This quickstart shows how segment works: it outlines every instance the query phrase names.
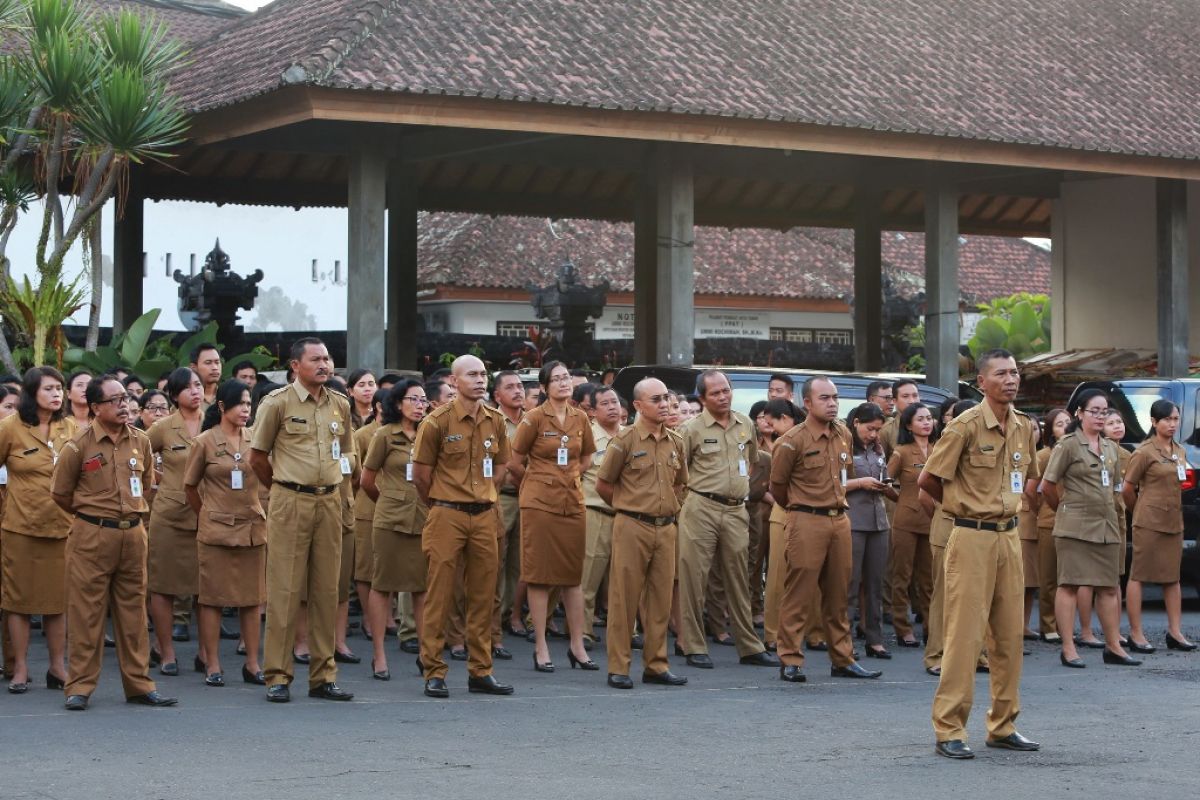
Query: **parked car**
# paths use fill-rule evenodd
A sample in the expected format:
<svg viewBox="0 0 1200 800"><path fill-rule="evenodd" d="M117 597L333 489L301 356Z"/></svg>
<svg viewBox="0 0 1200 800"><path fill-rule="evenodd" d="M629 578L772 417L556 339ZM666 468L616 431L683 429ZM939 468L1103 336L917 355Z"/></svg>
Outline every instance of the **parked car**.
<svg viewBox="0 0 1200 800"><path fill-rule="evenodd" d="M815 375L828 375L839 389L839 417L845 419L853 408L865 401L867 385L876 380L894 381L902 377L918 379L924 376L889 374L824 373L813 371L756 367L719 366L714 368L720 369L728 378L733 389L733 409L746 415L755 402L766 399L768 385L771 375L781 373L789 375L795 382L795 402L802 406L800 388L804 381ZM619 371L614 382L617 392L627 399L632 400L632 391L637 382L647 377L657 377L671 390L685 394L694 394L698 374L709 367L700 366L688 367L662 365L627 366ZM935 408L952 395L943 389L921 383L919 389L921 401ZM980 398L978 391L964 382L960 386L959 397Z"/></svg>
<svg viewBox="0 0 1200 800"><path fill-rule="evenodd" d="M1099 388L1108 394L1114 407L1120 411L1125 423L1126 433L1122 444L1131 450L1146 438L1150 429L1150 407L1158 399L1169 399L1180 408L1180 425L1175 439L1185 448L1188 462L1187 479L1181 486L1184 528L1183 539L1184 552L1181 568L1181 583L1191 586L1200 594L1200 550L1197 546L1197 538L1200 533L1200 493L1197 489L1197 471L1200 467L1200 379L1185 379L1173 380L1146 378L1132 378L1112 381L1086 381L1076 386L1068 403L1068 408L1074 408L1075 398L1086 388ZM1132 537L1127 540L1127 558L1132 554Z"/></svg>

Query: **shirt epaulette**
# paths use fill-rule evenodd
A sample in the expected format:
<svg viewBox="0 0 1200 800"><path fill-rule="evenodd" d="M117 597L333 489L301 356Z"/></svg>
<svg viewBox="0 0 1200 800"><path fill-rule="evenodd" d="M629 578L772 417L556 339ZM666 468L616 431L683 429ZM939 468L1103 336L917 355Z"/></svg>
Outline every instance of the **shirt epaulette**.
<svg viewBox="0 0 1200 800"><path fill-rule="evenodd" d="M268 393L267 397L274 397L286 391L291 388L290 384L289 384L273 390Z"/></svg>

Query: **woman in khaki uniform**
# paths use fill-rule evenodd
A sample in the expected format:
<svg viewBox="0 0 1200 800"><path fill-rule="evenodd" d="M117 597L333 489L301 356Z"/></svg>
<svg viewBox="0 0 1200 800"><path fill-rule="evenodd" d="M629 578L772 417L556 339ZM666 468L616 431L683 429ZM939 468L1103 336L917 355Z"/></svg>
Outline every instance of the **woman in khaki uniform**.
<svg viewBox="0 0 1200 800"><path fill-rule="evenodd" d="M595 448L590 423L585 413L571 406L571 375L563 363L554 361L542 366L538 379L547 398L544 403L525 415L511 444L514 456L527 462L519 494L521 537L521 576L528 586L528 601L535 631L534 668L542 673L554 670L545 638L550 588L561 587L571 642L568 657L573 668L598 669L585 652L584 640L584 609L581 585L586 539L586 527L580 478L590 465Z"/></svg>
<svg viewBox="0 0 1200 800"><path fill-rule="evenodd" d="M360 493L370 498L374 508L371 542L373 563L369 578L370 590L369 620L374 636L373 677L378 680L390 680L385 644L392 594L396 592L411 593L418 639L422 633L426 577L426 557L422 550L422 530L428 509L421 502L412 479L412 457L417 427L425 415L428 405L423 385L416 380L402 380L384 393L380 407L380 425L371 438L364 457Z"/></svg>
<svg viewBox="0 0 1200 800"><path fill-rule="evenodd" d="M183 484L189 504L199 520L196 534L200 642L207 655L205 685L219 687L225 683L219 657L221 614L223 607L238 609L242 640L246 645L246 659L241 671L244 683L266 685L259 663L260 625L259 606L266 602L266 515L260 501L260 482L249 465L251 435L246 426L251 414L250 390L241 381L231 380L218 387L213 405L206 411L202 433L195 439L184 471Z"/></svg>
<svg viewBox="0 0 1200 800"><path fill-rule="evenodd" d="M1188 465L1185 451L1174 439L1180 421L1179 408L1169 400L1158 400L1151 407L1152 430L1150 437L1133 453L1122 490L1124 501L1133 511L1133 555L1127 587L1126 605L1130 623L1130 647L1137 652L1147 653L1154 652L1143 631L1141 610L1143 582L1161 584L1168 623L1166 642L1168 649L1191 651L1198 647L1183 636L1180 626L1181 611L1180 567L1182 555L1182 518L1180 485L1188 479Z"/></svg>
<svg viewBox="0 0 1200 800"><path fill-rule="evenodd" d="M1023 619L1025 640L1038 640L1038 634L1029 627L1029 619L1037 604L1037 596L1040 580L1038 565L1038 546L1037 513L1026 496L1022 493L1018 516L1018 531L1020 542L1025 591L1024 598L1024 612ZM1039 425L1038 419L1031 416L1031 420L1035 425ZM1040 425L1037 430L1040 442Z"/></svg>
<svg viewBox="0 0 1200 800"><path fill-rule="evenodd" d="M1054 533L1058 563L1056 610L1058 630L1063 633L1073 630L1079 586L1093 587L1105 639L1103 663L1132 666L1142 663L1128 656L1119 642L1119 562L1121 557L1115 506L1112 499L1113 487L1120 480L1118 447L1102 435L1109 405L1107 396L1100 390L1090 389L1080 393L1074 430L1062 438L1053 450L1040 486L1043 498L1056 512ZM1064 666L1078 668L1087 666L1078 656L1073 637L1063 635L1061 661Z"/></svg>
<svg viewBox="0 0 1200 800"><path fill-rule="evenodd" d="M173 607L176 596L190 597L197 593L199 573L196 545L197 516L188 503L183 484L183 477L194 438L200 433L202 422L203 385L198 375L188 368L179 368L169 374L165 392L176 409L171 415L155 423L147 432L160 474L149 522L147 587L150 593L150 613L158 646L161 674L171 676L180 674L172 638ZM194 665L196 671L205 672L206 647L201 641Z"/></svg>
<svg viewBox="0 0 1200 800"><path fill-rule="evenodd" d="M915 637L909 614L910 588L915 589L916 611L920 613L927 635L930 599L932 594L932 553L929 542L932 518L919 503L917 479L925 464L934 440L934 418L929 408L919 403L914 403L905 408L898 418L897 444L888 463L887 474L900 482L900 492L892 523L891 613L898 644L904 647L920 647L920 641Z"/></svg>
<svg viewBox="0 0 1200 800"><path fill-rule="evenodd" d="M376 503L359 485L354 501L354 567L353 580L363 615L363 632L368 641L373 639L370 616L370 594L373 565L372 526ZM372 396L370 415L363 420L363 424L353 434L356 452L364 462L372 438L381 425L381 405L386 399L388 389L378 389Z"/></svg>
<svg viewBox="0 0 1200 800"><path fill-rule="evenodd" d="M1043 641L1056 644L1061 641L1055 616L1055 600L1057 589L1057 556L1053 533L1056 513L1039 493L1036 524L1038 532L1039 618L1039 633ZM1040 474L1044 474L1055 445L1065 435L1071 420L1070 414L1063 408L1055 408L1046 413L1042 425L1041 446L1035 458Z"/></svg>
<svg viewBox="0 0 1200 800"><path fill-rule="evenodd" d="M773 503L768 519L768 555L764 605L764 642L769 651L776 652L784 569L784 556L785 544L784 527L787 511L781 504ZM774 435L777 439L803 420L803 412L787 399L775 398L767 402L763 413L771 424Z"/></svg>
<svg viewBox="0 0 1200 800"><path fill-rule="evenodd" d="M29 682L27 659L30 635L30 615L41 614L51 664L46 674L46 688L62 688L65 680L65 548L72 519L53 503L48 503L53 468L62 449L75 433L75 422L64 414L64 377L52 367L36 367L26 372L17 413L0 421L0 464L7 472L7 497L0 538L0 604L10 638L4 656L12 661L8 691L16 695L27 691Z"/></svg>

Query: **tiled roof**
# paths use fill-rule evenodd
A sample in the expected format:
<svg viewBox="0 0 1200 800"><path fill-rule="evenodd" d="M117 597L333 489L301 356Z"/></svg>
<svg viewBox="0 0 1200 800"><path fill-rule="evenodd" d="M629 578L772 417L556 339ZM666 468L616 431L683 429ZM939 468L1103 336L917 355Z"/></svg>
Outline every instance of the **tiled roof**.
<svg viewBox="0 0 1200 800"><path fill-rule="evenodd" d="M193 44L212 35L235 20L247 15L243 9L217 0L86 0L85 6L109 13L130 10L145 18L153 19L166 24L170 33L184 43Z"/></svg>
<svg viewBox="0 0 1200 800"><path fill-rule="evenodd" d="M178 79L177 89L188 109L199 110L230 104L294 83L435 95L462 95L608 109L647 110L768 120L1191 159L1200 154L1200 64L1194 56L1200 36L1200 4L1192 0L791 0L602 0L277 0L196 50L194 66Z"/></svg>
<svg viewBox="0 0 1200 800"><path fill-rule="evenodd" d="M615 291L633 291L633 227L627 224L584 220L557 220L444 213L422 213L418 224L420 285L522 289L549 284L566 258L576 265L581 283L592 286L607 278ZM828 229L795 229L786 233L757 229L696 228L694 252L695 292L705 294L844 300L853 294L853 232ZM1023 291L1049 293L1050 284L1050 253L1020 238L973 236L960 239L960 288L964 300L972 302ZM899 293L910 297L924 289L924 246L921 234L886 232L883 237L884 268Z"/></svg>

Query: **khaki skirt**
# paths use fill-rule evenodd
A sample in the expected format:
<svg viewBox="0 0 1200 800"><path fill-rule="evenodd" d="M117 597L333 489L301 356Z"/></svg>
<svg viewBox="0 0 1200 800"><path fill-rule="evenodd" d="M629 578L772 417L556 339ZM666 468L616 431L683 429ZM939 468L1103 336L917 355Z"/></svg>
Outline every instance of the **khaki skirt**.
<svg viewBox="0 0 1200 800"><path fill-rule="evenodd" d="M1101 544L1072 538L1056 536L1054 540L1057 560L1057 581L1059 585L1075 586L1114 587L1119 586L1120 543Z"/></svg>
<svg viewBox="0 0 1200 800"><path fill-rule="evenodd" d="M427 560L422 548L422 536L420 532L412 534L375 527L372 532L373 568L370 578L372 590L386 593L393 592L423 593L426 589Z"/></svg>
<svg viewBox="0 0 1200 800"><path fill-rule="evenodd" d="M1157 584L1171 584L1179 582L1182 553L1182 535L1177 533L1163 533L1134 524L1133 529L1133 553L1129 579L1141 582Z"/></svg>
<svg viewBox="0 0 1200 800"><path fill-rule="evenodd" d="M1020 539L1024 582L1024 588L1036 588L1040 587L1038 566L1039 560L1037 539Z"/></svg>
<svg viewBox="0 0 1200 800"><path fill-rule="evenodd" d="M65 555L66 537L61 539L29 536L5 530L0 534L0 610L25 615L36 614L57 615L65 612Z"/></svg>
<svg viewBox="0 0 1200 800"><path fill-rule="evenodd" d="M220 607L241 608L257 606L266 602L266 545L247 547L229 547L196 542L199 573L199 604Z"/></svg>
<svg viewBox="0 0 1200 800"><path fill-rule="evenodd" d="M339 573L338 596L339 602L345 602L349 600L353 584L355 564L355 551L356 537L354 528L343 526L340 569Z"/></svg>
<svg viewBox="0 0 1200 800"><path fill-rule="evenodd" d="M370 584L374 567L373 546L372 519L355 519L354 553L354 581Z"/></svg>
<svg viewBox="0 0 1200 800"><path fill-rule="evenodd" d="M163 595L182 596L192 596L198 593L199 568L197 558L196 530L182 528L159 521L150 527L148 545L148 564L147 585L150 592Z"/></svg>
<svg viewBox="0 0 1200 800"><path fill-rule="evenodd" d="M581 505L575 513L564 515L527 507L521 509L520 517L521 539L521 577L527 584L557 586L576 586L581 584L586 545L586 519Z"/></svg>

